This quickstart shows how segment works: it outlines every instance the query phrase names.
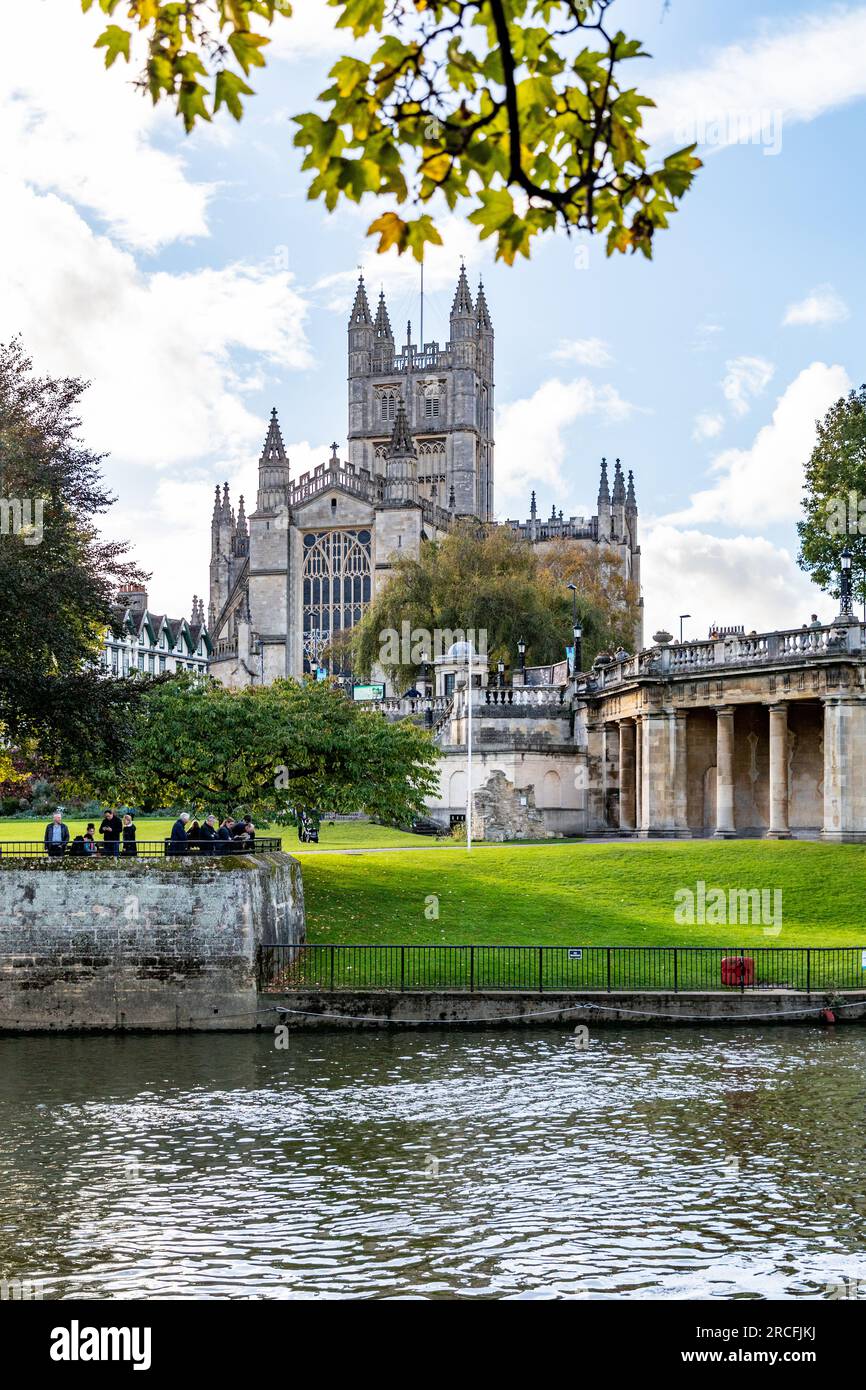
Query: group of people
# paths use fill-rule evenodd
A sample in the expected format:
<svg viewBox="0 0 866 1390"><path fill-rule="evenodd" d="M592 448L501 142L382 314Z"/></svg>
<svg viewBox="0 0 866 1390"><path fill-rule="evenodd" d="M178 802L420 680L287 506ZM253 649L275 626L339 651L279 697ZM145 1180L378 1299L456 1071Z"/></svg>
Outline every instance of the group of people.
<svg viewBox="0 0 866 1390"><path fill-rule="evenodd" d="M121 816L115 808L106 808L97 832L95 822L89 822L84 833L72 837L60 811L56 811L45 830L44 844L47 854L52 857L75 856L137 856L136 830L133 815L127 812ZM255 826L249 817L236 820L228 816L219 821L215 815L208 815L201 823L183 811L175 822L165 846L165 854L210 853L227 853L242 848L250 852L255 846Z"/></svg>
<svg viewBox="0 0 866 1390"><path fill-rule="evenodd" d="M94 822L89 822L84 833L75 835L70 842L70 832L63 820L62 812L56 811L45 830L44 841L46 852L53 857L61 857L67 853L77 857L104 855L116 856L133 856L137 855L136 830L132 814L126 813L121 817L114 808L106 808L98 832ZM101 844L97 840L97 832L103 838Z"/></svg>
<svg viewBox="0 0 866 1390"><path fill-rule="evenodd" d="M172 826L170 838L166 845L166 853L174 854L201 853L229 853L241 848L251 852L255 846L255 826L249 817L236 820L229 815L220 821L214 814L208 815L201 823L187 812L182 812Z"/></svg>

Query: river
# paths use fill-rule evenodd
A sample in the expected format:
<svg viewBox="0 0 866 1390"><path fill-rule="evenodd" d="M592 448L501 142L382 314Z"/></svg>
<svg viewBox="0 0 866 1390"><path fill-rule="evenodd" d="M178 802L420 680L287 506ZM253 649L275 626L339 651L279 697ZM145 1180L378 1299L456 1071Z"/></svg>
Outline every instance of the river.
<svg viewBox="0 0 866 1390"><path fill-rule="evenodd" d="M273 1034L0 1038L0 1278L23 1280L49 1298L191 1298L496 1297L821 1298L843 1279L866 1282L866 1030L854 1027L693 1031L597 1031L581 1049L570 1030L292 1034L280 1049Z"/></svg>

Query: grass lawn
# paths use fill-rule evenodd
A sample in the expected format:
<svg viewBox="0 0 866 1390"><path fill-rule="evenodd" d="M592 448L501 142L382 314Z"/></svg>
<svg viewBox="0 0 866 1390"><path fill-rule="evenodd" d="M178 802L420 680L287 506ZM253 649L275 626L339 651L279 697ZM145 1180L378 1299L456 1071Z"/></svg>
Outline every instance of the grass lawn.
<svg viewBox="0 0 866 1390"><path fill-rule="evenodd" d="M566 843L516 847L441 848L435 852L305 856L303 869L309 941L327 943L626 945L803 946L866 945L866 846L786 841L737 841ZM674 920L675 890L695 886L700 879L710 888L782 889L781 932L767 935L761 926L678 925ZM438 920L424 916L434 895L438 900Z"/></svg>

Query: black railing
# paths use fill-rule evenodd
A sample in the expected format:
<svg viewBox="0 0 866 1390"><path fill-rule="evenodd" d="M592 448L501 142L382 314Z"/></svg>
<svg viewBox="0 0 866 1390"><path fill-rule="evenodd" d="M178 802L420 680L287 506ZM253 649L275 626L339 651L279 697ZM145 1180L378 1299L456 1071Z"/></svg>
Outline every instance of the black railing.
<svg viewBox="0 0 866 1390"><path fill-rule="evenodd" d="M0 841L0 857L28 859L62 858L107 860L114 859L169 857L210 857L250 853L272 853L283 849L280 837L263 837L257 835L253 841L227 840L177 842L168 838L157 840L139 840L129 843L121 841L106 845L103 841L96 842L95 851L89 854L71 838L60 852L56 847L47 848L43 841Z"/></svg>
<svg viewBox="0 0 866 1390"><path fill-rule="evenodd" d="M259 988L271 992L298 990L451 990L470 991L652 991L687 992L775 990L829 993L866 987L866 947L722 947L411 945L263 945L259 949Z"/></svg>

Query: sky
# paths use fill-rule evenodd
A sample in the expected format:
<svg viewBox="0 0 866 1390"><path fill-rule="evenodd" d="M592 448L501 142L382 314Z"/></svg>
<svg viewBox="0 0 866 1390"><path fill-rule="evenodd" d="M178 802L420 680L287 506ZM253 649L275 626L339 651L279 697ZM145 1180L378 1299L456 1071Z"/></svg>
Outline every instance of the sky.
<svg viewBox="0 0 866 1390"><path fill-rule="evenodd" d="M653 55L635 65L634 83L657 102L647 124L658 156L697 139L705 165L649 260L605 255L602 243L557 234L544 240L528 263L504 267L458 213L441 220L446 245L429 253L425 271L425 337L444 341L461 256L473 283L482 275L496 334L496 507L499 517L526 518L533 487L542 513L594 514L602 455L635 471L647 635L662 627L699 638L716 622L764 630L832 616L836 606L795 565L803 467L815 440L815 422L840 395L866 378L863 149L866 129L866 5L786 0L615 0L612 18ZM108 73L93 46L101 16L80 14L77 0L31 0L6 14L0 60L0 341L21 334L38 370L88 379L82 426L118 499L103 527L132 543L134 558L148 571L151 608L188 617L193 593L207 597L212 489L224 479L251 504L270 408L277 406L294 477L327 457L332 439L346 456L346 319L360 265L373 295L384 285L395 333L420 314L418 264L375 253L365 227L384 206L327 211L308 199L289 118L312 105L344 43L323 0L297 0L292 20L281 20L242 124L223 116L187 137L167 107L154 110L132 87L134 72L119 63Z"/></svg>

